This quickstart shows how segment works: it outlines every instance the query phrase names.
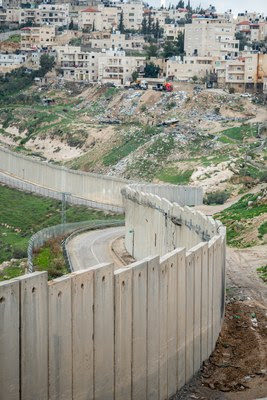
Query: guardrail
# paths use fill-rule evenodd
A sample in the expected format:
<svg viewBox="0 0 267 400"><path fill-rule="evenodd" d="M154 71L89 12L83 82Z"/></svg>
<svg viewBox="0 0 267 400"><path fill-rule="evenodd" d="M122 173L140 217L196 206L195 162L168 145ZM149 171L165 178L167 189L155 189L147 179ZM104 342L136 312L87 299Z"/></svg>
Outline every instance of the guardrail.
<svg viewBox="0 0 267 400"><path fill-rule="evenodd" d="M60 224L43 229L35 233L30 239L28 245L27 253L28 259L28 272L30 273L34 272L33 257L33 252L44 245L49 239L61 236L64 236L72 232L78 234L84 231L92 229L97 229L115 226L119 226L124 224L124 222L119 220L111 221L109 222L101 220L92 220L88 221L84 221L73 223ZM63 253L68 267L70 272L74 271L73 270L68 254L67 254L65 245L66 241L63 241Z"/></svg>

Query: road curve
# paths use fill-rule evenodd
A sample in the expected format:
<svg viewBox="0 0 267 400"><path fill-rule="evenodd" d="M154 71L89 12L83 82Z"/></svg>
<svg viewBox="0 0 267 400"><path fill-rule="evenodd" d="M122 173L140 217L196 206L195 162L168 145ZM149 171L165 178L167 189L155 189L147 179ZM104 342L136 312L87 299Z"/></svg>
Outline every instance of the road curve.
<svg viewBox="0 0 267 400"><path fill-rule="evenodd" d="M116 227L112 228L108 228L99 230L88 231L76 236L68 242L67 249L74 271L83 270L101 263L110 262L114 264L115 269L120 267L123 265L111 249L111 243L117 238L124 235L125 227Z"/></svg>

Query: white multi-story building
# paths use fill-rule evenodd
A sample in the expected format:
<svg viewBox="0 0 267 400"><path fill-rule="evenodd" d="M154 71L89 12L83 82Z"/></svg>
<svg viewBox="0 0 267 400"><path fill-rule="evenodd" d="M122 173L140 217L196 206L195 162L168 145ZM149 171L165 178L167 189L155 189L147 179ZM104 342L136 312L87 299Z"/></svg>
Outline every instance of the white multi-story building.
<svg viewBox="0 0 267 400"><path fill-rule="evenodd" d="M99 53L91 52L83 52L79 46L56 46L57 57L57 61L60 68L62 72L63 77L67 80L76 81L80 81L97 82L98 76L98 61Z"/></svg>
<svg viewBox="0 0 267 400"><path fill-rule="evenodd" d="M130 2L128 3L118 3L117 7L123 14L123 20L124 28L130 30L137 30L141 29L144 9L142 2Z"/></svg>
<svg viewBox="0 0 267 400"><path fill-rule="evenodd" d="M83 43L88 44L91 48L106 49L113 49L118 48L116 49L131 50L142 50L145 43L144 37L140 35L122 34L119 32L114 33L106 32L93 32L83 37Z"/></svg>
<svg viewBox="0 0 267 400"><path fill-rule="evenodd" d="M94 7L87 7L87 8L80 11L79 10L78 17L78 23L79 29L84 30L92 31L93 30L100 31L104 30L102 16L101 12L98 8Z"/></svg>
<svg viewBox="0 0 267 400"><path fill-rule="evenodd" d="M164 37L168 40L176 40L179 34L180 33L184 33L185 29L185 27L183 26L171 25L167 24L163 26L164 30Z"/></svg>
<svg viewBox="0 0 267 400"><path fill-rule="evenodd" d="M27 58L28 57L24 54L12 54L0 53L0 72L1 72L2 67L6 67L10 69L18 68L20 66L26 62Z"/></svg>
<svg viewBox="0 0 267 400"><path fill-rule="evenodd" d="M167 77L174 79L174 80L187 81L193 77L193 76L197 76L199 78L204 78L209 71L210 73L213 69L213 57L193 57L187 56L182 60L178 57L174 57L168 60L167 59L166 72Z"/></svg>
<svg viewBox="0 0 267 400"><path fill-rule="evenodd" d="M26 27L21 29L21 50L27 51L31 51L40 48L51 48L55 43L55 26L43 26L39 27Z"/></svg>
<svg viewBox="0 0 267 400"><path fill-rule="evenodd" d="M45 24L52 25L56 27L66 27L68 26L70 22L69 11L69 4L41 4L36 11L36 17L35 22L36 24L45 25Z"/></svg>
<svg viewBox="0 0 267 400"><path fill-rule="evenodd" d="M124 51L116 51L110 50L105 53L101 54L98 61L98 78L99 82L104 83L113 83L116 85L123 85L132 80L132 73L135 71L143 73L144 68L146 63L145 57L134 57L126 56Z"/></svg>
<svg viewBox="0 0 267 400"><path fill-rule="evenodd" d="M83 52L79 46L56 46L57 58L57 63L61 70L63 77L67 80L107 83L113 83L117 85L123 85L132 79L132 73L135 71L142 72L146 62L145 57L134 57L126 56L124 51L110 50L99 52Z"/></svg>
<svg viewBox="0 0 267 400"><path fill-rule="evenodd" d="M225 20L220 20L213 18L194 18L192 24L186 24L185 29L185 51L188 56L214 57L223 58L234 58L238 56L239 52L239 41L235 39L235 29L233 24L228 22Z"/></svg>
<svg viewBox="0 0 267 400"><path fill-rule="evenodd" d="M235 91L240 92L249 91L262 90L264 78L267 74L267 54L254 54L250 53L245 56L240 57L234 60L219 60L215 61L215 72L217 73L218 81L218 85L221 87L233 88Z"/></svg>

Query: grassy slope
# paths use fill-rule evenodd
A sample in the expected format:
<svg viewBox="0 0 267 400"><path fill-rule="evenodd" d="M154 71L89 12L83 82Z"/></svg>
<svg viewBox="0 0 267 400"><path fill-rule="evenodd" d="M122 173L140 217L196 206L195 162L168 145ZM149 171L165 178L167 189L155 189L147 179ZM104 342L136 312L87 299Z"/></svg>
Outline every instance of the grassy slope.
<svg viewBox="0 0 267 400"><path fill-rule="evenodd" d="M21 258L26 256L27 243L32 234L46 227L61 223L61 202L50 199L40 197L9 188L4 186L0 186L0 202L1 206L0 211L0 262L14 258ZM67 222L74 222L98 219L110 219L113 215L107 215L102 212L88 209L84 207L68 206L67 211Z"/></svg>
<svg viewBox="0 0 267 400"><path fill-rule="evenodd" d="M264 214L267 216L267 200L262 197L263 193L260 192L255 194L248 194L242 197L239 201L220 213L215 215L215 218L220 219L227 228L227 241L228 245L241 248L244 247L249 247L255 244L261 244L261 242L255 243L256 238L253 242L248 242L242 239L243 234L254 228L253 220L258 217ZM258 239L261 241L266 230L266 223L263 223L258 229ZM262 199L257 199L260 197Z"/></svg>

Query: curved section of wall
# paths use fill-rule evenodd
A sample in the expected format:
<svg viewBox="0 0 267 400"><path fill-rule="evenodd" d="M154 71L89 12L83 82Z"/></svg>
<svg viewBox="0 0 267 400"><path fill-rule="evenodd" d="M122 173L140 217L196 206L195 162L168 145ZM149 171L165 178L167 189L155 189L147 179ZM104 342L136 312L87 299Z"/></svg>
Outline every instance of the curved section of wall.
<svg viewBox="0 0 267 400"><path fill-rule="evenodd" d="M186 206L182 207L158 195L139 191L138 185L123 187L122 194L126 217L126 247L139 261L114 271L113 264L103 264L58 278L47 283L47 274L43 272L29 274L19 278L0 283L0 346L1 350L0 381L1 394L3 398L18 400L33 398L54 400L58 399L127 400L166 400L175 394L199 369L202 363L213 351L220 331L224 313L225 293L225 228L218 222ZM164 194L161 185L154 193ZM171 196L166 189L166 197Z"/></svg>
<svg viewBox="0 0 267 400"><path fill-rule="evenodd" d="M183 208L178 204L153 194L136 190L135 184L125 187L122 191L124 201L126 233L125 234L125 243L127 251L136 259L139 260L150 255L158 255L162 256L179 247L184 247L188 250L199 243L208 241L217 234L223 234L224 230L221 223L212 219L211 217L207 217L201 212L187 206ZM184 189L188 194L191 187L184 187ZM183 187L179 189L182 191Z"/></svg>
<svg viewBox="0 0 267 400"><path fill-rule="evenodd" d="M73 195L82 198L88 199L99 203L103 203L118 206L122 206L121 189L125 186L126 181L121 179L73 170L40 161L15 153L0 147L0 170L8 173L21 179L38 185L47 188L60 192L69 192Z"/></svg>
<svg viewBox="0 0 267 400"><path fill-rule="evenodd" d="M83 199L95 202L96 208L106 208L97 205L122 207L122 201L121 190L129 181L113 177L77 171L33 159L0 147L0 171L5 172L24 181L58 193L67 192L72 194L74 200L81 201ZM143 184L141 189L151 191L161 196L163 195L171 201L176 201L183 205L193 205L202 204L202 200L203 196L201 188L182 187L171 185L147 185Z"/></svg>

